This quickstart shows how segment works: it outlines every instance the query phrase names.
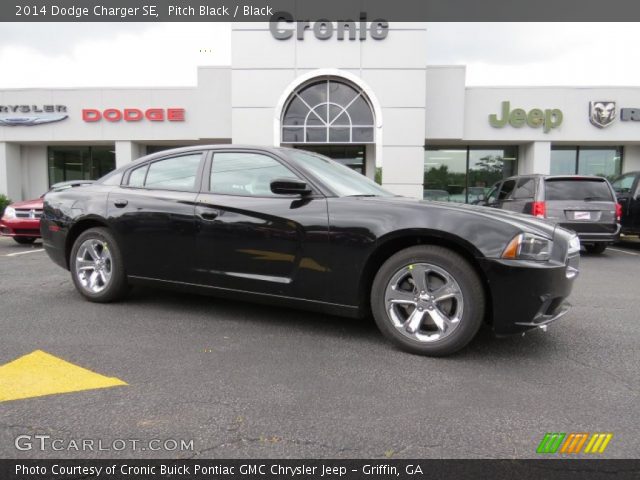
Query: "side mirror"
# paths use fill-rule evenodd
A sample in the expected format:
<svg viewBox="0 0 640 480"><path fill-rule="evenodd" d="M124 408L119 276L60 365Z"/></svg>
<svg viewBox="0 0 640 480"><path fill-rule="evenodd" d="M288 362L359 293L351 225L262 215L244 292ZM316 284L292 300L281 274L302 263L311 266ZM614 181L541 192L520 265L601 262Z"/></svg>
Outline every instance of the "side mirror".
<svg viewBox="0 0 640 480"><path fill-rule="evenodd" d="M272 181L270 185L271 192L275 194L292 195L307 195L313 191L308 187L307 183L301 180L289 178L279 178Z"/></svg>
<svg viewBox="0 0 640 480"><path fill-rule="evenodd" d="M477 198L478 201L483 201L485 200L485 196L484 193L482 193L478 195Z"/></svg>

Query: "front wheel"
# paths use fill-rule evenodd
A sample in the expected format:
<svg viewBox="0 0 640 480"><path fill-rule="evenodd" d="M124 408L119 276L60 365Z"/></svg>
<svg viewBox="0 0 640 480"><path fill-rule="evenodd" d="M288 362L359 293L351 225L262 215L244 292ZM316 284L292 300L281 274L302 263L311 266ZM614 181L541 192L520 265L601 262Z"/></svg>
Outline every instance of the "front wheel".
<svg viewBox="0 0 640 480"><path fill-rule="evenodd" d="M401 348L412 353L433 356L449 355L465 347L476 334L484 320L485 300L483 286L476 272L464 258L449 249L437 246L414 246L396 253L383 264L374 280L371 293L371 305L376 324L385 336Z"/></svg>
<svg viewBox="0 0 640 480"><path fill-rule="evenodd" d="M69 261L72 278L76 288L84 297L93 302L105 303L118 300L127 293L127 283L125 270L120 250L111 232L105 228L92 228L80 234L74 243Z"/></svg>

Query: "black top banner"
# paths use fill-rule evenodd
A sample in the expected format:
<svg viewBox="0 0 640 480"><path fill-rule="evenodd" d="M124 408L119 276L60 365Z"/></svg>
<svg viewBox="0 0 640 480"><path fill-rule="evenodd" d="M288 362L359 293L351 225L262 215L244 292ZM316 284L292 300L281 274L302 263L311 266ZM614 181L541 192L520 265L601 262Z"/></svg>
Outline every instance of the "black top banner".
<svg viewBox="0 0 640 480"><path fill-rule="evenodd" d="M466 21L475 22L498 21L528 22L543 21L581 22L586 21L636 21L640 19L640 2L633 0L396 0L53 0L3 0L0 4L0 22L233 22L258 22L271 21L283 12L290 15L297 21L357 21L364 11L370 21L379 20L402 22L428 21L433 22Z"/></svg>
<svg viewBox="0 0 640 480"><path fill-rule="evenodd" d="M575 460L571 459L517 460L405 460L383 459L353 460L320 460L316 459L300 460L258 460L254 459L234 460L221 459L217 460L127 460L0 460L0 479L5 480L70 480L87 479L118 480L216 480L220 479L265 480L388 480L392 479L403 480L484 480L546 480L637 479L640 472L640 460Z"/></svg>

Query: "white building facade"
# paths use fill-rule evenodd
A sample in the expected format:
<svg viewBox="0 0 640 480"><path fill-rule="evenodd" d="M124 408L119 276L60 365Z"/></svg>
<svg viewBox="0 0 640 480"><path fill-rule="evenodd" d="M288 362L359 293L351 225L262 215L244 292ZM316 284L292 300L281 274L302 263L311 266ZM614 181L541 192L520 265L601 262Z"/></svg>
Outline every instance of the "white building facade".
<svg viewBox="0 0 640 480"><path fill-rule="evenodd" d="M20 89L0 90L0 191L14 200L38 197L55 182L85 178L94 179L145 154L174 146L229 143L290 146L324 153L372 178L381 166L383 184L389 191L408 196L466 201L501 178L518 173L595 174L613 177L620 173L640 169L640 87L466 87L464 66L429 66L425 23L373 23L346 25L298 25L282 22L275 24L243 23L232 27L232 59L231 66L198 68L198 86L181 88L126 88Z"/></svg>

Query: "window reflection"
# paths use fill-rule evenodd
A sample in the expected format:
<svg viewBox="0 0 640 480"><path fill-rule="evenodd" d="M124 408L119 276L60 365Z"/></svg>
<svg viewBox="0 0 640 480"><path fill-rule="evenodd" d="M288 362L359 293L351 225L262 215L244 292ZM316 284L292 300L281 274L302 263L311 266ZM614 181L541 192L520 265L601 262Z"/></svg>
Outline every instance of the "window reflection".
<svg viewBox="0 0 640 480"><path fill-rule="evenodd" d="M441 147L431 146L426 149L424 168L424 199L465 203L476 203L487 194L491 186L500 179L516 174L517 168L517 146L493 147Z"/></svg>
<svg viewBox="0 0 640 480"><path fill-rule="evenodd" d="M104 146L57 146L48 148L48 154L49 186L59 182L78 180L95 180L105 175L115 169L115 149L114 145L106 145Z"/></svg>
<svg viewBox="0 0 640 480"><path fill-rule="evenodd" d="M622 147L591 147L569 146L553 146L551 152L551 175L573 175L573 174L602 176L611 179L615 178L621 173L622 153Z"/></svg>

